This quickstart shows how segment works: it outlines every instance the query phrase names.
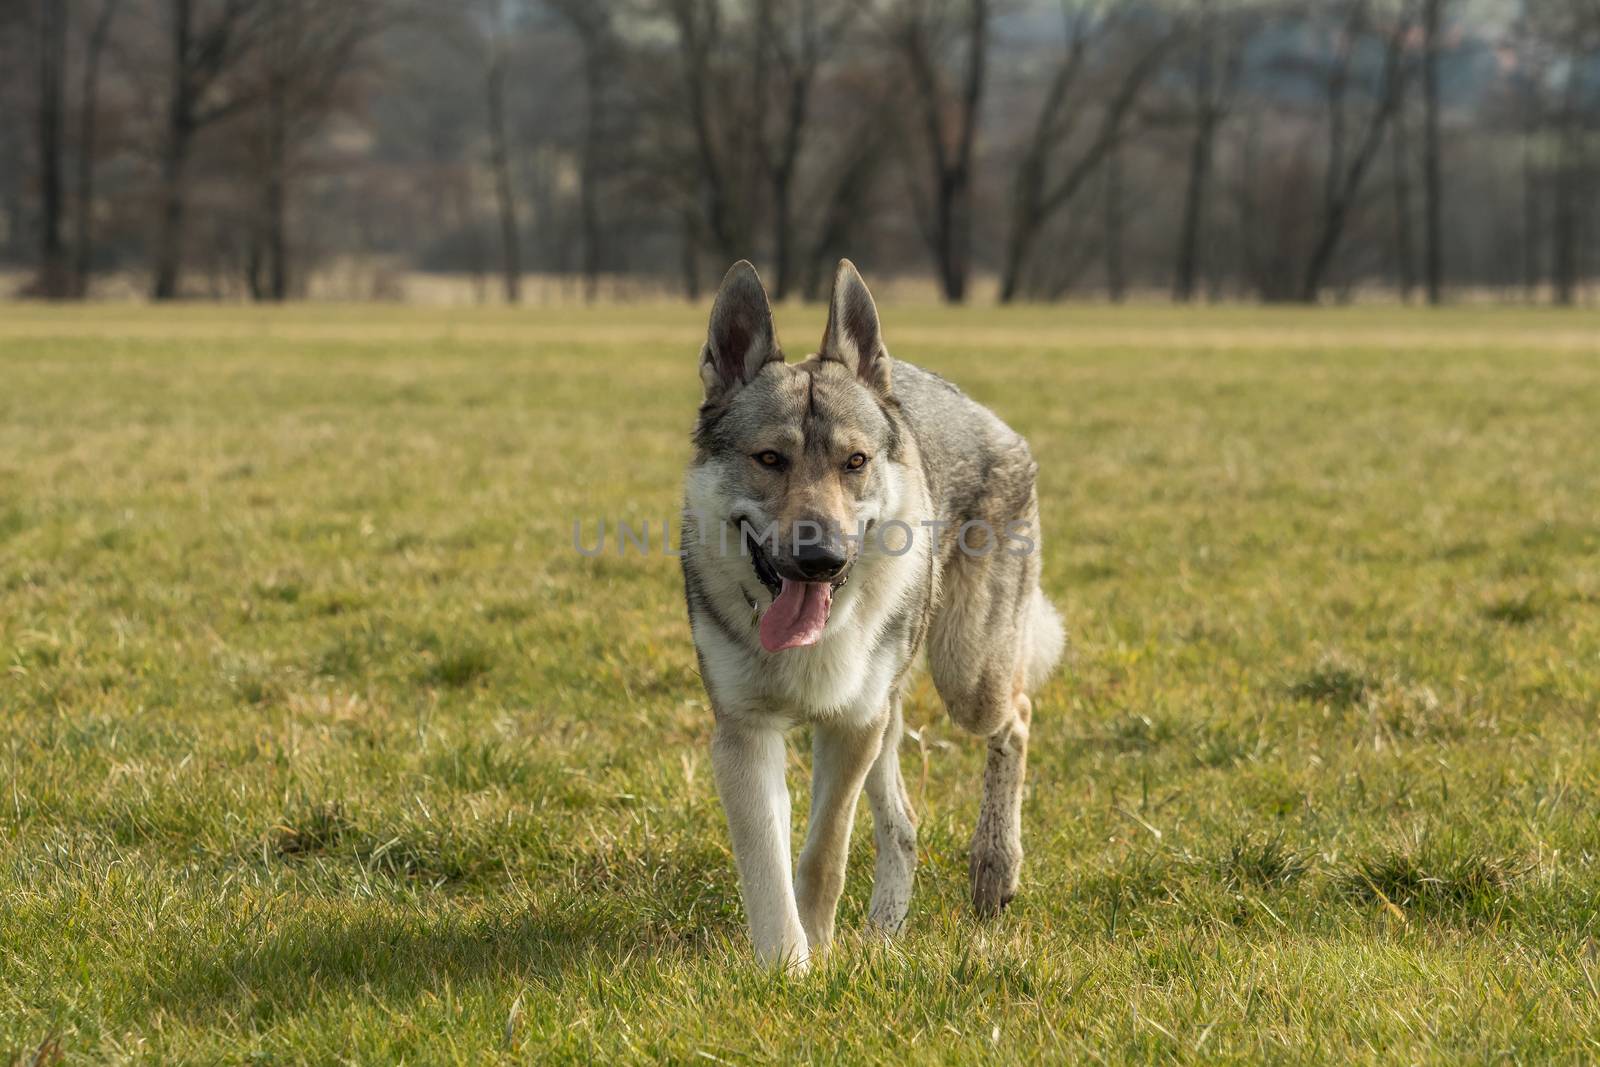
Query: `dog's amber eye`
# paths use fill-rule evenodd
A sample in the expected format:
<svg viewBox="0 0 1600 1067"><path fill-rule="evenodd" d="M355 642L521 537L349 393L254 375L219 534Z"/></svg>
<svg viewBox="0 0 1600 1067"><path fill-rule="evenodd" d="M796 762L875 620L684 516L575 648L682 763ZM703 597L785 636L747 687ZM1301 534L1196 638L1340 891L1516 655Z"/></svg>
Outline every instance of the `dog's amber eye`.
<svg viewBox="0 0 1600 1067"><path fill-rule="evenodd" d="M868 458L864 453L856 452L847 460L846 468L853 471L861 469L866 463Z"/></svg>
<svg viewBox="0 0 1600 1067"><path fill-rule="evenodd" d="M775 451L767 450L756 454L755 458L762 466L774 469L778 469L782 467L784 463L784 457Z"/></svg>

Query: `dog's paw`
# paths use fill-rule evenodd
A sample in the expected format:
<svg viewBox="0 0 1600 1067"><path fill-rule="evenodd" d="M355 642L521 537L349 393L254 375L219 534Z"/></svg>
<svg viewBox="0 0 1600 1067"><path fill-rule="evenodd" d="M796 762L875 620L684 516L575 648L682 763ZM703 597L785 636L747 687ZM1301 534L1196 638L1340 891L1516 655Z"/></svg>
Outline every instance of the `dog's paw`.
<svg viewBox="0 0 1600 1067"><path fill-rule="evenodd" d="M867 919L868 933L885 938L892 938L898 935L903 928L909 907L909 899L902 899L884 901L874 900L869 907Z"/></svg>
<svg viewBox="0 0 1600 1067"><path fill-rule="evenodd" d="M798 941L776 946L758 947L756 955L761 964L771 970L794 975L805 974L810 968L814 954L810 950L805 937L801 936Z"/></svg>
<svg viewBox="0 0 1600 1067"><path fill-rule="evenodd" d="M969 864L969 875L974 911L981 917L987 918L996 916L1013 900L1019 884L1022 855L1020 847L990 843L973 849Z"/></svg>

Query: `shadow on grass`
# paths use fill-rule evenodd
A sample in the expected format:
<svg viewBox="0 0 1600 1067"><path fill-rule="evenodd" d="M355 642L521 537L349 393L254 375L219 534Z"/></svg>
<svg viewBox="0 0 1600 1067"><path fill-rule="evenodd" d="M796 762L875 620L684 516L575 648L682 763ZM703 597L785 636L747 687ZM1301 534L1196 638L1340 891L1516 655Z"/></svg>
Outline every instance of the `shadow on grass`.
<svg viewBox="0 0 1600 1067"><path fill-rule="evenodd" d="M212 953L198 952L173 968L173 980L150 993L152 1003L187 1018L211 1018L224 1011L261 1022L306 1008L325 996L359 992L364 999L398 1002L448 988L462 989L483 980L515 986L712 951L717 935L727 933L717 917L705 916L697 926L673 930L649 919L625 917L604 902L521 913L457 914L396 903L353 914L334 914L326 903L285 920L273 919L242 927Z"/></svg>

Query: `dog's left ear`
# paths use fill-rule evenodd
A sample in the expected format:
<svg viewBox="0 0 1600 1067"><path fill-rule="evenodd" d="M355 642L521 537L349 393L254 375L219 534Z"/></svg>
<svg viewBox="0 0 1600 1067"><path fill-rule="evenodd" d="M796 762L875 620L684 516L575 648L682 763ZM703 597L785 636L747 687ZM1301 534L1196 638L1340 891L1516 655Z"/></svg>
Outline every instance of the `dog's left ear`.
<svg viewBox="0 0 1600 1067"><path fill-rule="evenodd" d="M830 299L829 314L819 358L842 363L866 384L886 395L890 392L890 358L882 341L878 314L871 294L851 260L843 259L838 266Z"/></svg>

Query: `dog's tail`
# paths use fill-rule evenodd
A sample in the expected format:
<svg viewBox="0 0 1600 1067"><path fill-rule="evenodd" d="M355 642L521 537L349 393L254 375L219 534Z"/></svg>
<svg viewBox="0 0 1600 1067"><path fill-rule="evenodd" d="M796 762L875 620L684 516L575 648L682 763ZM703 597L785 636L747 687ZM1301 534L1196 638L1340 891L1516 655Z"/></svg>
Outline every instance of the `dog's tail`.
<svg viewBox="0 0 1600 1067"><path fill-rule="evenodd" d="M1042 590L1036 587L1028 610L1029 615L1025 630L1025 642L1024 682L1029 691L1037 690L1049 677L1061 659L1066 644L1067 636L1060 614L1045 596Z"/></svg>

